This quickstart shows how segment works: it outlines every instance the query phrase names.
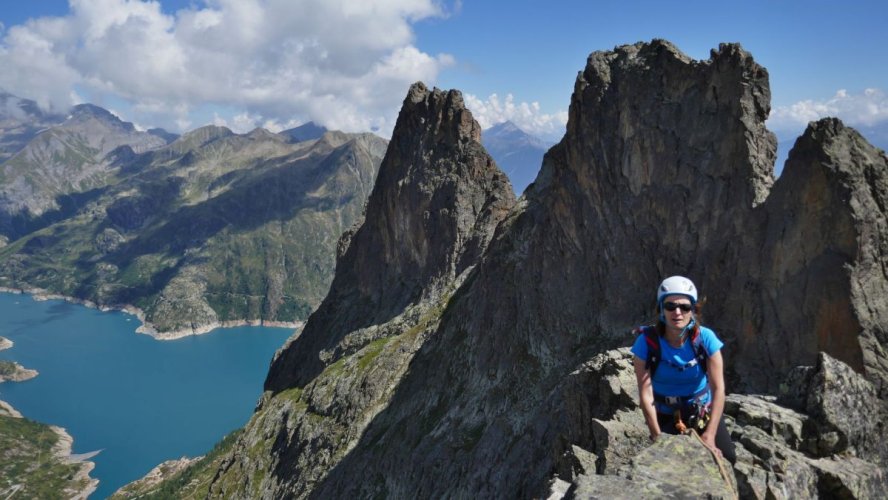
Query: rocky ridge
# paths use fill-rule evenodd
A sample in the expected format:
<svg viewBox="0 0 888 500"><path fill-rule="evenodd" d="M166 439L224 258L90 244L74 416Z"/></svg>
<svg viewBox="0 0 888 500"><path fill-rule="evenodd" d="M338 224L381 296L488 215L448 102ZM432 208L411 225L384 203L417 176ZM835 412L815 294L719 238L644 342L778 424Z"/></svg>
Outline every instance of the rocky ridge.
<svg viewBox="0 0 888 500"><path fill-rule="evenodd" d="M47 128L60 124L65 121L65 116L52 113L43 112L34 100L20 98L0 89L0 164L5 161L22 148L39 133Z"/></svg>
<svg viewBox="0 0 888 500"><path fill-rule="evenodd" d="M112 163L106 159L107 155L118 147L125 146L137 153L167 145L165 140L153 134L137 131L131 123L124 122L106 110L93 105L83 104L74 107L64 122L42 130L0 165L0 234L14 239L68 215L98 190L112 183L115 173Z"/></svg>
<svg viewBox="0 0 888 500"><path fill-rule="evenodd" d="M884 435L888 406L876 397L873 385L842 362L821 352L814 366L796 367L777 395L751 394L728 394L725 410L727 425L736 447L738 460L734 466L721 461L722 472L718 468L719 464L699 442L688 437L666 437L666 442L650 446L638 402L634 373L628 349L624 348L599 354L572 374L576 393L587 399L583 407L611 408L612 417L599 412L592 420L593 437L585 447L574 445L564 453L551 484L552 493L559 498L670 497L695 497L704 491L712 498L788 499L793 498L877 498L888 485L888 474L884 473L885 446L873 443Z"/></svg>
<svg viewBox="0 0 888 500"><path fill-rule="evenodd" d="M692 60L666 41L656 40L593 53L576 79L566 136L546 154L538 179L496 226L485 223L485 244L470 252L454 251L453 239L432 240L422 223L459 210L448 204L429 212L421 201L439 193L397 175L380 174L363 225L345 235L332 290L301 336L285 346L272 365L260 407L205 489L212 497L381 497L474 496L536 497L549 494L553 484L569 485L561 493L595 497L594 488L620 484L620 475L643 475L677 495L651 467L665 459L704 455L672 439L639 454L647 445L627 353L610 350L631 343L630 328L652 318L651 286L668 274L690 274L708 297L707 317L726 344L729 392L736 392L726 410L740 453L735 472L738 490L746 497L846 496L864 498L884 488L885 322L888 275L888 158L835 118L812 123L793 148L781 179L773 181L775 138L764 126L771 105L767 71L737 44L723 44L705 61ZM391 143L385 161L400 166L400 158L437 158L440 162L403 161L404 166L460 165L466 134L448 134L446 116L471 121L457 98L442 107L419 106L422 87L414 87L408 96ZM455 191L478 188L462 177ZM498 213L511 202L500 195ZM453 270L464 270L464 277L452 280Z"/></svg>

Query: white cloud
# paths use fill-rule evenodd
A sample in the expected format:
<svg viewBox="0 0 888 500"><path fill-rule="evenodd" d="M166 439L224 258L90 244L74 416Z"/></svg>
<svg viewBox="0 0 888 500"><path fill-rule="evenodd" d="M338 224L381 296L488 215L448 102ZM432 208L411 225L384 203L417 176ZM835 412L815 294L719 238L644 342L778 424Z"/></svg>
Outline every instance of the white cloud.
<svg viewBox="0 0 888 500"><path fill-rule="evenodd" d="M375 126L386 133L391 130L400 104L410 84L418 80L434 82L442 68L453 63L452 56L426 54L413 45L414 34L411 23L429 17L446 15L435 0L207 0L171 15L163 13L158 2L141 0L71 0L69 15L34 19L0 33L0 87L20 96L35 99L44 107L67 108L75 95L100 104L103 99L121 99L132 106L131 120L180 129L191 126L191 114L200 107L215 106L241 111L226 119L246 127L246 120L253 120L253 125L299 123L312 119L334 129L367 130Z"/></svg>
<svg viewBox="0 0 888 500"><path fill-rule="evenodd" d="M861 94L852 94L843 89L838 90L834 96L826 100L821 101L807 100L801 101L788 106L780 106L772 109L768 122L768 126L776 130L796 130L805 127L808 122L829 116L838 117L848 124L854 126L871 126L888 120L888 96L880 89L869 88L864 90Z"/></svg>
<svg viewBox="0 0 888 500"><path fill-rule="evenodd" d="M503 122L510 121L527 133L546 140L553 141L560 140L564 133L568 115L567 111L561 111L551 114L543 113L538 102L529 103L525 102L516 103L512 94L508 94L502 101L497 94L490 95L486 101L470 94L464 96L467 107L471 110L474 117L484 129Z"/></svg>

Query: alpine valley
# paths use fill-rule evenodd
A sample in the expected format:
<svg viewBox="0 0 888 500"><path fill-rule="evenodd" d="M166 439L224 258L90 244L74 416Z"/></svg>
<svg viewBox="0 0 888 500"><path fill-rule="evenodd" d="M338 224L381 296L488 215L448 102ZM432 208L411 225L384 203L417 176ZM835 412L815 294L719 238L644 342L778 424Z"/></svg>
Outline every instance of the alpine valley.
<svg viewBox="0 0 888 500"><path fill-rule="evenodd" d="M93 104L75 106L68 117L43 114L33 102L3 93L0 121L2 152L0 172L0 287L65 297L100 307L135 310L144 322L143 330L165 338L203 332L218 326L241 323L300 324L321 301L331 282L338 237L359 219L388 142L372 134L348 134L326 130L311 123L276 134L260 128L242 136L222 127L204 126L179 137L158 129L142 132Z"/></svg>

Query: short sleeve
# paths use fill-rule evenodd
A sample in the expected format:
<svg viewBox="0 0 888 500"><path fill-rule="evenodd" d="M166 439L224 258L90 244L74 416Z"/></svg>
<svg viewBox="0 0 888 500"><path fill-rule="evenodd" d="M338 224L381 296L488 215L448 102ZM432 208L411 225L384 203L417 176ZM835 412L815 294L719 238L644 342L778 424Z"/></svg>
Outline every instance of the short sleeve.
<svg viewBox="0 0 888 500"><path fill-rule="evenodd" d="M639 333L636 339L634 344L631 349L631 352L637 357L643 360L647 360L648 352L648 346L645 337L644 333Z"/></svg>
<svg viewBox="0 0 888 500"><path fill-rule="evenodd" d="M712 330L705 327L701 327L701 340L706 351L710 357L723 348L724 344Z"/></svg>

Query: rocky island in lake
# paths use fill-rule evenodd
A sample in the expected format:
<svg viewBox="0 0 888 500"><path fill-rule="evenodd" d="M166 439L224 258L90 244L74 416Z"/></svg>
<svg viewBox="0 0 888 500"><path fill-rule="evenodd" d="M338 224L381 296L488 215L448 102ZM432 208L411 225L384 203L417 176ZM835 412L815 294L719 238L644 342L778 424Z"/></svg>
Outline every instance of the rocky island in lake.
<svg viewBox="0 0 888 500"><path fill-rule="evenodd" d="M0 383L7 381L21 382L35 377L39 374L36 370L28 369L16 362L4 360L0 360Z"/></svg>

